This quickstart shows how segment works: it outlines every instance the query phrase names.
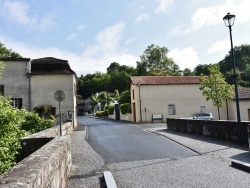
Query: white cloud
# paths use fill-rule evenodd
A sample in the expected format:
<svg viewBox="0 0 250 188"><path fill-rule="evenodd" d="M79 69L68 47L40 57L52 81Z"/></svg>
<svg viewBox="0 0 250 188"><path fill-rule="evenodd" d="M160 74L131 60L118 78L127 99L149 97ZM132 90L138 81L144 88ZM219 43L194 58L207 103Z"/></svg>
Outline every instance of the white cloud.
<svg viewBox="0 0 250 188"><path fill-rule="evenodd" d="M109 55L111 53L119 51L120 46L121 35L124 29L125 25L124 23L120 23L115 25L114 26L105 28L102 32L98 33L95 38L96 40L96 44L94 45L88 46L86 50L84 51L84 55L93 56L94 58L97 54L101 54L104 56L105 54Z"/></svg>
<svg viewBox="0 0 250 188"><path fill-rule="evenodd" d="M76 37L76 33L71 33L73 34L68 35L66 38L67 41L71 40Z"/></svg>
<svg viewBox="0 0 250 188"><path fill-rule="evenodd" d="M200 62L197 51L196 51L191 47L187 47L189 48L179 49L177 48L169 52L168 57L172 58L176 64L180 67L181 70L185 70L183 69L188 68L192 70L195 67L199 64L200 64Z"/></svg>
<svg viewBox="0 0 250 188"><path fill-rule="evenodd" d="M125 49L120 46L120 42L125 25L124 23L120 23L105 29L96 35L96 42L94 45L90 45L80 54L74 53L70 51L63 51L58 48L52 47L41 48L30 44L14 41L10 39L0 36L0 41L5 44L6 47L11 49L19 53L24 57L35 59L45 57L53 57L61 59L68 60L72 69L76 72L78 76L96 72L96 71L105 72L107 67L114 61L119 63L122 65L134 66L135 67L138 57L131 54Z"/></svg>
<svg viewBox="0 0 250 188"><path fill-rule="evenodd" d="M155 12L162 13L166 12L171 5L172 5L173 1L174 0L156 0L157 6L155 10Z"/></svg>
<svg viewBox="0 0 250 188"><path fill-rule="evenodd" d="M148 21L152 18L148 15L150 14L142 13L136 18L136 22L138 23Z"/></svg>
<svg viewBox="0 0 250 188"><path fill-rule="evenodd" d="M228 49L230 45L230 41L229 40L225 40L223 41L219 41L215 43L210 47L208 48L207 53L209 54L221 51L224 51Z"/></svg>
<svg viewBox="0 0 250 188"><path fill-rule="evenodd" d="M45 31L49 29L53 26L56 25L56 21L54 19L54 14L59 11L57 10L49 12L45 12L41 17L41 19L37 19L34 13L31 9L33 8L30 8L29 4L23 1L18 1L0 0L0 3L2 3L2 5L0 8L0 15L5 18L10 22L12 22L23 26L26 28L33 29L37 29L41 31Z"/></svg>
<svg viewBox="0 0 250 188"><path fill-rule="evenodd" d="M213 6L207 7L203 7L196 10L192 15L189 23L185 25L185 24L180 25L174 28L170 31L170 35L177 35L183 33L187 33L195 31L205 27L208 27L220 24L223 24L223 17L230 11L232 12L231 13L236 15L236 22L238 23L242 23L250 20L250 16L249 12L250 6L249 0L224 0L223 3L219 3Z"/></svg>
<svg viewBox="0 0 250 188"><path fill-rule="evenodd" d="M25 2L19 1L5 1L7 0L3 1L2 10L2 14L10 20L17 23L22 25L26 25L28 26L36 24L36 20L33 18L29 16L28 12L29 6Z"/></svg>

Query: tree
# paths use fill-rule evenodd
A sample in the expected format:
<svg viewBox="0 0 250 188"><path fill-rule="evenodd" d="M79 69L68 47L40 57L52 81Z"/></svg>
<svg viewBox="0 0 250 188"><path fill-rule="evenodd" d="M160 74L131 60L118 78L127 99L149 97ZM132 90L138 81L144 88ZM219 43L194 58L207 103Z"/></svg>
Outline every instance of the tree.
<svg viewBox="0 0 250 188"><path fill-rule="evenodd" d="M183 71L183 75L186 76L193 76L194 74L189 68L185 68Z"/></svg>
<svg viewBox="0 0 250 188"><path fill-rule="evenodd" d="M247 87L250 87L249 76L250 76L249 72L250 58L250 45L244 44L243 45L237 46L233 48L234 52L235 60L236 71L239 79L238 81L239 85ZM231 54L231 50L230 50L223 60L222 60L218 63L220 67L220 70L225 77L226 79L229 83L233 83L234 78L232 77L233 75L233 70L232 72L233 66Z"/></svg>
<svg viewBox="0 0 250 188"><path fill-rule="evenodd" d="M203 96L205 96L207 101L210 100L212 100L213 105L218 108L218 114L220 120L220 113L219 108L225 106L225 100L228 99L232 99L233 95L234 97L233 86L227 83L223 77L222 73L219 70L218 66L214 65L211 65L208 69L210 73L208 77L206 77L202 74L200 77L201 84L199 88L202 92Z"/></svg>
<svg viewBox="0 0 250 188"><path fill-rule="evenodd" d="M91 108L94 113L94 110L99 101L98 100L97 96L93 95L90 97L91 103Z"/></svg>
<svg viewBox="0 0 250 188"><path fill-rule="evenodd" d="M201 74L204 75L209 75L210 74L208 69L212 64L207 65L209 64L200 64L198 65L194 68L194 72L195 76L200 76Z"/></svg>
<svg viewBox="0 0 250 188"><path fill-rule="evenodd" d="M12 57L17 58L21 58L22 56L16 52L12 51L12 49L7 49L4 45L4 44L0 42L0 56L1 58Z"/></svg>
<svg viewBox="0 0 250 188"><path fill-rule="evenodd" d="M119 103L120 104L131 103L131 95L129 90L125 90L127 91L123 91L120 96L118 101Z"/></svg>
<svg viewBox="0 0 250 188"><path fill-rule="evenodd" d="M167 55L169 51L166 47L160 47L156 45L152 44L153 45L149 45L142 55L140 57L140 61L137 61L137 74L141 76L143 75L147 75L147 74L149 71L152 75L152 71L157 72L161 71L163 75L175 75L179 70L178 64L177 66L172 59L167 57Z"/></svg>
<svg viewBox="0 0 250 188"><path fill-rule="evenodd" d="M84 100L92 95L92 93L95 93L103 91L110 91L110 76L111 75L98 72L97 72L93 74L88 74L84 76L82 74L80 78L78 78L78 95L81 95ZM112 92L114 90L113 88Z"/></svg>
<svg viewBox="0 0 250 188"><path fill-rule="evenodd" d="M120 72L121 71L116 71L110 75L110 81L109 85L110 83L109 91L119 90L117 91L121 92L129 88L130 80L130 75L128 74L124 71Z"/></svg>

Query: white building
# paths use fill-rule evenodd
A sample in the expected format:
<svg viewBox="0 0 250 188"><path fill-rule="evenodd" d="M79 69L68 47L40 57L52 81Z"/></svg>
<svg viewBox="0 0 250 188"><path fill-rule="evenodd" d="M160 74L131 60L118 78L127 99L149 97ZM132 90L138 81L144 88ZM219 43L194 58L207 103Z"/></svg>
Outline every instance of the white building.
<svg viewBox="0 0 250 188"><path fill-rule="evenodd" d="M59 114L59 102L55 100L54 95L57 90L62 90L65 94L65 98L60 104L62 113L67 113L70 111L76 111L76 91L77 77L75 73L71 68L67 60L62 60L50 57L45 58L37 59L33 60L28 58L2 58L0 59L5 65L4 72L0 81L0 88L4 96L12 98L13 106L19 108L24 108L29 111L32 111L35 106L41 105L45 105L50 107L52 116L53 115Z"/></svg>

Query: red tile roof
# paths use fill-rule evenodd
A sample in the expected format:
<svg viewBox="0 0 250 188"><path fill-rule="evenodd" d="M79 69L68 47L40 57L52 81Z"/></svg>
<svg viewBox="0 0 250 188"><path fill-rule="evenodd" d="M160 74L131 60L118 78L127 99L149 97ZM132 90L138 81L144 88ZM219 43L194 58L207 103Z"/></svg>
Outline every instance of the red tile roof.
<svg viewBox="0 0 250 188"><path fill-rule="evenodd" d="M250 88L248 88L240 87L238 90L238 95L239 99L250 99ZM235 100L235 97L234 98Z"/></svg>
<svg viewBox="0 0 250 188"><path fill-rule="evenodd" d="M135 85L139 83L142 85L170 85L187 84L200 84L199 78L201 78L198 76L131 76L132 85L133 84Z"/></svg>

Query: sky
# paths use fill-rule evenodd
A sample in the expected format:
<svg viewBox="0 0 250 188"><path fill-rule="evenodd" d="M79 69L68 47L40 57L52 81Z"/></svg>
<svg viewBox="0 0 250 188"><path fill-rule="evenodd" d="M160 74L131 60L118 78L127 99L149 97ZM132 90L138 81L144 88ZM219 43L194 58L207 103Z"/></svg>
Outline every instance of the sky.
<svg viewBox="0 0 250 188"><path fill-rule="evenodd" d="M217 63L224 58L230 49L230 40L229 29L225 25L222 18L229 12L236 15L235 22L232 28L233 45L238 46L244 44L250 44L250 0L244 0L149 0L48 0L0 0L0 42L4 44L7 48L19 53L24 57L33 59L47 57L52 57L68 61L71 67L76 73L78 77L97 72L106 73L106 70L112 62L116 62L122 65L126 65L136 67L136 62L140 60L140 57L149 45L153 44L162 47L167 47L169 51L168 56L179 66L181 70L188 68L192 70L199 64L204 64Z"/></svg>

